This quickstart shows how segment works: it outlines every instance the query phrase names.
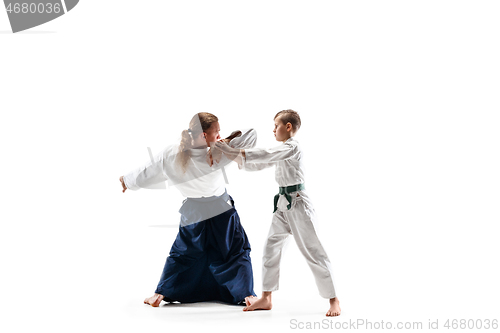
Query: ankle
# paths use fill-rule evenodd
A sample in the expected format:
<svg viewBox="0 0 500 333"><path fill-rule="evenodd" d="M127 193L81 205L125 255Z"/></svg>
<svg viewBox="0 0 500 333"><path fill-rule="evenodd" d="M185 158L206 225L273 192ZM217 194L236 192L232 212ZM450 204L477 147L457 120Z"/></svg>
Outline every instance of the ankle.
<svg viewBox="0 0 500 333"><path fill-rule="evenodd" d="M262 294L262 298L269 299L270 301L272 293L272 292L263 292Z"/></svg>

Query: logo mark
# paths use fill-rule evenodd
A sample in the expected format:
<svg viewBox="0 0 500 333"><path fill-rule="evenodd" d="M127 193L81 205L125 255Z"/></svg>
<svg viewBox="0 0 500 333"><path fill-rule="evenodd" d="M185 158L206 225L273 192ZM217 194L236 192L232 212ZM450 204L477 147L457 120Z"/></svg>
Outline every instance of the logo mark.
<svg viewBox="0 0 500 333"><path fill-rule="evenodd" d="M65 14L75 7L80 0L34 0L27 1L25 0L4 0L4 2L11 26L13 33L23 31L45 23L55 19Z"/></svg>

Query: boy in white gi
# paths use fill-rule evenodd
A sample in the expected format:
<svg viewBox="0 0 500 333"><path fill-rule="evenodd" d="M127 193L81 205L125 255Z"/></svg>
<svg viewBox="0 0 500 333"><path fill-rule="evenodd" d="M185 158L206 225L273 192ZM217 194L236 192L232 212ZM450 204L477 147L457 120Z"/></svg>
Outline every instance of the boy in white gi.
<svg viewBox="0 0 500 333"><path fill-rule="evenodd" d="M325 316L339 316L341 311L335 291L329 259L319 240L315 229L316 217L314 209L305 189L303 169L301 163L301 149L294 137L300 127L301 123L298 113L292 110L284 110L277 113L274 119L275 123L274 133L276 140L284 143L276 148L266 149L235 149L222 142L216 142L213 156L216 161L220 158L220 152L241 164L244 169L251 171L261 170L268 167L276 166L275 178L280 187L279 192L274 199L274 212L271 226L265 246L263 258L263 293L261 298L247 297L244 311L263 310L268 310L272 308L271 293L279 289L280 261L284 244L289 235L293 235L300 251L304 256L314 275L321 297L329 299L330 307Z"/></svg>

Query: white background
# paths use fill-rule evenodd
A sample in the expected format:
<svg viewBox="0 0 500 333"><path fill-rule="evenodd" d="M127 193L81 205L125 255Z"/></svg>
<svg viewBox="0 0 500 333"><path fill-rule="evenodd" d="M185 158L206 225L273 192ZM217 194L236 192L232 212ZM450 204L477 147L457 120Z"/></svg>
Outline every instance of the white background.
<svg viewBox="0 0 500 333"><path fill-rule="evenodd" d="M284 257L280 290L274 294L274 309L268 312L242 313L240 307L214 303L150 307L141 302L153 293L176 232L182 198L176 189L122 192L118 177L149 160L146 146L156 152L177 139L193 114L205 110L218 115L223 136L240 127L258 130L260 148L277 145L272 134L274 113L289 107L300 112L303 125L297 137L306 153L306 183L320 218L321 236L333 266L342 315L332 322L366 319L375 322L421 321L426 329L429 319L443 324L448 319L499 319L498 253L500 166L499 148L500 6L496 1L97 1L83 0L67 14L51 22L18 34L12 34L6 12L0 9L1 211L1 331L100 332L133 332L177 329L260 330L268 326L289 331L291 319L305 323L323 320L328 303L318 295L314 279L292 240ZM251 243L256 293L261 294L261 250L271 221L272 201L277 189L272 170L247 174L230 167L228 191L233 197Z"/></svg>

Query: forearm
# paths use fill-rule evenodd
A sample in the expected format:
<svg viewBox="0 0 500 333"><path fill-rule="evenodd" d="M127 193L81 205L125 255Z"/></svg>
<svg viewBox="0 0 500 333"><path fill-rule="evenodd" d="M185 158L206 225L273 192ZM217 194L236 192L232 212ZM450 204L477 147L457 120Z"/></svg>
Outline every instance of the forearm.
<svg viewBox="0 0 500 333"><path fill-rule="evenodd" d="M152 159L146 163L142 166L128 173L123 176L123 182L127 189L134 190L138 190L142 188L148 188L149 186L168 180L164 172L164 164L163 153L159 153Z"/></svg>
<svg viewBox="0 0 500 333"><path fill-rule="evenodd" d="M275 166L275 163L247 163L243 161L241 165L239 165L239 169L243 169L243 170L252 172L254 171L258 171Z"/></svg>
<svg viewBox="0 0 500 333"><path fill-rule="evenodd" d="M220 141L214 143L209 152L211 159L217 167L222 167L228 164L233 161L237 162L241 166L244 162L242 158L242 153L244 150L237 148L233 148L224 142ZM212 166L211 162L208 164Z"/></svg>
<svg viewBox="0 0 500 333"><path fill-rule="evenodd" d="M245 155L245 150L241 149L233 148L231 148L231 150L227 152L223 152L224 155L230 160L234 161L240 165L241 165L244 163Z"/></svg>
<svg viewBox="0 0 500 333"><path fill-rule="evenodd" d="M234 138L239 137L242 135L242 132L238 130L239 131L234 131L231 135L224 139L226 142L227 143L228 143L234 139Z"/></svg>
<svg viewBox="0 0 500 333"><path fill-rule="evenodd" d="M255 130L253 129L248 129L250 130L237 131L241 133L241 134L233 138L228 144L230 147L240 149L244 149L251 148L255 147L257 139L257 134ZM235 133L234 131L232 135Z"/></svg>
<svg viewBox="0 0 500 333"><path fill-rule="evenodd" d="M273 163L286 160L293 158L297 158L298 154L297 150L293 147L288 145L283 145L275 148L265 149L245 149L245 161L249 163Z"/></svg>
<svg viewBox="0 0 500 333"><path fill-rule="evenodd" d="M124 175L122 179L122 186L123 186L127 189L135 191L140 189L141 187L136 184L136 175L134 175L134 172L131 172L131 173Z"/></svg>

